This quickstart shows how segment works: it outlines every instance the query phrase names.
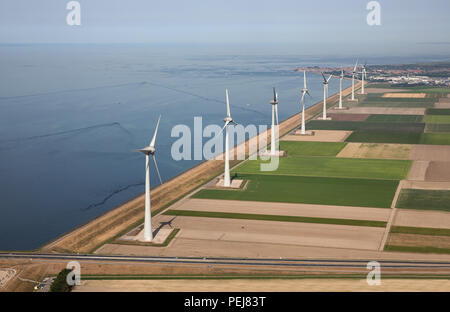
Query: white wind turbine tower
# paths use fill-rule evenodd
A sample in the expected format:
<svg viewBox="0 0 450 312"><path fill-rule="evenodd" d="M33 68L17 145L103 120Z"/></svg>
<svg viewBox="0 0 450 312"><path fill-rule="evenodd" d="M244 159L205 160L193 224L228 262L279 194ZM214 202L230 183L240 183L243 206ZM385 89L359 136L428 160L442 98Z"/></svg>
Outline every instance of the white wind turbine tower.
<svg viewBox="0 0 450 312"><path fill-rule="evenodd" d="M144 153L146 158L146 166L145 189L145 209L144 232L144 241L149 242L153 241L153 235L151 217L150 187L150 176L149 167L150 165L149 158L150 155L153 159L158 176L161 184L162 184L162 180L159 171L155 156L155 142L161 116L161 114L158 119L155 131L152 140L148 146L137 151Z"/></svg>
<svg viewBox="0 0 450 312"><path fill-rule="evenodd" d="M225 128L225 159L224 180L224 187L230 187L231 185L230 175L229 164L229 137L228 126L231 122L232 123L236 125L238 124L231 118L230 110L229 99L228 89L226 89L226 97L227 115L224 119L225 124L223 128L222 129L222 133Z"/></svg>
<svg viewBox="0 0 450 312"><path fill-rule="evenodd" d="M271 150L270 154L272 155L276 155L277 151L276 152L275 139L275 126L278 126L279 123L278 118L278 95L274 87L273 90L273 95L274 97L270 104L272 104L272 118L271 137ZM276 118L276 125L275 122L275 116Z"/></svg>
<svg viewBox="0 0 450 312"><path fill-rule="evenodd" d="M342 97L343 99L342 90L343 86L344 72L345 71L341 70L340 81L340 85L339 102L339 107L337 108L342 109L343 109L342 104Z"/></svg>
<svg viewBox="0 0 450 312"><path fill-rule="evenodd" d="M324 92L323 109L323 114L322 118L323 120L327 120L326 109L327 111L326 102L328 95L328 84L330 80L332 77L332 75L330 75L328 79L326 79L323 73L322 74L324 81L323 83L324 87Z"/></svg>
<svg viewBox="0 0 450 312"><path fill-rule="evenodd" d="M306 78L306 74L304 70L304 85L302 91L301 103L302 105L302 116L301 131L301 135L306 135L305 124L305 107L304 98L306 94L310 95L308 89L307 90Z"/></svg>
<svg viewBox="0 0 450 312"><path fill-rule="evenodd" d="M362 73L361 71L362 79L361 94L365 94L364 85L365 79L367 78L366 67L367 63L365 63L362 67Z"/></svg>
<svg viewBox="0 0 450 312"><path fill-rule="evenodd" d="M351 100L354 101L355 101L355 76L357 72L356 73L357 68L358 60L357 61L352 72L352 95Z"/></svg>

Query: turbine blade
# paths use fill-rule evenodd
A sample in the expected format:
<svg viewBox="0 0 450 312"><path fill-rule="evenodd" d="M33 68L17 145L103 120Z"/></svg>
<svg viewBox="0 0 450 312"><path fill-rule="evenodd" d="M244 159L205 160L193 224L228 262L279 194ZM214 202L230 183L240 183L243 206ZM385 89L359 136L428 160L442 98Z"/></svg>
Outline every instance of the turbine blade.
<svg viewBox="0 0 450 312"><path fill-rule="evenodd" d="M273 90L274 102L278 101L277 100L277 94L275 88L276 87L273 87Z"/></svg>
<svg viewBox="0 0 450 312"><path fill-rule="evenodd" d="M227 113L227 117L231 117L230 115L230 111L229 98L228 89L226 89L226 97Z"/></svg>
<svg viewBox="0 0 450 312"><path fill-rule="evenodd" d="M149 146L152 147L154 147L157 134L158 130L161 117L161 114L158 119L156 128L154 134L154 135L151 142Z"/></svg>
<svg viewBox="0 0 450 312"><path fill-rule="evenodd" d="M306 91L306 94L310 96L311 97L312 97L309 92L310 91Z"/></svg>
<svg viewBox="0 0 450 312"><path fill-rule="evenodd" d="M153 160L154 162L158 177L160 181L160 184L163 184L159 170L156 159L155 155L152 155Z"/></svg>
<svg viewBox="0 0 450 312"><path fill-rule="evenodd" d="M323 78L325 83L327 82L327 81L323 73L321 72Z"/></svg>
<svg viewBox="0 0 450 312"><path fill-rule="evenodd" d="M353 72L355 72L357 68L357 65L359 60L357 59Z"/></svg>
<svg viewBox="0 0 450 312"><path fill-rule="evenodd" d="M306 73L304 70L304 89L308 88L306 86Z"/></svg>
<svg viewBox="0 0 450 312"><path fill-rule="evenodd" d="M332 77L332 76L331 74L327 80L328 83L329 81Z"/></svg>
<svg viewBox="0 0 450 312"><path fill-rule="evenodd" d="M230 122L226 122L224 126L221 131L220 131L218 135L221 135L222 134L224 130L227 126L229 123Z"/></svg>

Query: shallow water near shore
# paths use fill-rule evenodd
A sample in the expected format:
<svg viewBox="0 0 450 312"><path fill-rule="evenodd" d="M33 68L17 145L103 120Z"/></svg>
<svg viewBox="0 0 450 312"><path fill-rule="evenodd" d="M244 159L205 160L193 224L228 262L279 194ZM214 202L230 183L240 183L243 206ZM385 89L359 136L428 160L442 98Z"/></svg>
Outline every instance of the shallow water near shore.
<svg viewBox="0 0 450 312"><path fill-rule="evenodd" d="M306 58L295 56L208 52L200 49L187 51L146 46L77 46L26 45L22 46L0 46L2 73L0 79L0 250L27 250L34 249L81 224L144 192L144 156L132 150L146 146L151 139L158 115L162 116L157 142L157 158L163 180L167 180L197 164L200 160L176 161L171 158L171 145L177 138L171 137L172 127L178 124L188 125L192 130L194 116L203 116L203 128L211 123L222 126L225 113L225 88L229 88L232 117L241 124L269 125L271 121L271 107L272 87L276 87L279 94L279 116L281 121L299 111L299 97L302 84L302 74L292 71L296 66L323 65L339 65L337 61ZM315 74L308 74L308 87L312 96L306 98L307 107L323 99L322 78ZM329 94L337 93L339 86L338 78L330 81ZM152 165L151 170L151 182L154 187L159 183ZM350 81L344 81L344 88L350 86Z"/></svg>

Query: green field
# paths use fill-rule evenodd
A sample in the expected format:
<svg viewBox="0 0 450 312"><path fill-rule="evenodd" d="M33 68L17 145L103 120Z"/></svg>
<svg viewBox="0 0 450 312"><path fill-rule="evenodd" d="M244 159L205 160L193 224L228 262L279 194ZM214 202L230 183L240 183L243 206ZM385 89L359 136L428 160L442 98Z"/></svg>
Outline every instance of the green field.
<svg viewBox="0 0 450 312"><path fill-rule="evenodd" d="M405 132L409 132L422 133L424 129L425 125L424 123L410 122L403 122L399 123L389 122L380 122L358 121L332 121L311 120L307 125L309 129L314 130L349 130L356 131L354 130L375 131L386 131Z"/></svg>
<svg viewBox="0 0 450 312"><path fill-rule="evenodd" d="M418 123L422 122L423 116L421 115L397 115L377 114L372 114L365 120L368 122L418 122Z"/></svg>
<svg viewBox="0 0 450 312"><path fill-rule="evenodd" d="M374 143L385 143L408 144L418 144L422 139L422 133L412 132L406 132L384 131L354 131L346 140L346 142L351 142Z"/></svg>
<svg viewBox="0 0 450 312"><path fill-rule="evenodd" d="M425 115L424 117L424 121L425 123L440 124L450 124L450 115Z"/></svg>
<svg viewBox="0 0 450 312"><path fill-rule="evenodd" d="M387 223L382 221L362 220L345 219L327 218L306 217L298 216L271 215L238 213L214 212L185 210L168 210L164 215L181 216L202 217L211 218L243 219L248 220L277 221L278 222L294 222L307 223L326 224L343 225L356 226L381 227L385 227Z"/></svg>
<svg viewBox="0 0 450 312"><path fill-rule="evenodd" d="M450 88L442 87L436 87L414 86L397 86L387 83L371 83L366 86L368 88L387 88L392 89L392 92L399 92L418 93L439 94L445 94L450 93ZM397 89L404 90L408 90L406 91L398 91Z"/></svg>
<svg viewBox="0 0 450 312"><path fill-rule="evenodd" d="M450 109L446 109L430 108L431 109L427 109L426 114L429 115L450 115Z"/></svg>
<svg viewBox="0 0 450 312"><path fill-rule="evenodd" d="M425 127L425 132L430 133L450 133L450 124L435 124L427 123Z"/></svg>
<svg viewBox="0 0 450 312"><path fill-rule="evenodd" d="M195 198L200 198L273 202L300 203L329 205L352 206L373 207L390 208L392 200L395 194L398 185L398 181L392 180L380 180L336 178L264 175L248 175L239 175L239 179L250 180L246 190L222 190L204 189L192 196Z"/></svg>
<svg viewBox="0 0 450 312"><path fill-rule="evenodd" d="M439 236L450 236L450 229L440 228L420 228L416 227L396 226L392 226L390 231L391 233L412 234L424 235Z"/></svg>
<svg viewBox="0 0 450 312"><path fill-rule="evenodd" d="M434 97L418 98L407 98L409 99L401 98L384 98L382 94L369 94L357 105L361 106L382 107L433 107L434 104L437 98Z"/></svg>
<svg viewBox="0 0 450 312"><path fill-rule="evenodd" d="M450 254L450 249L426 246L419 246L415 247L411 246L402 246L390 245L386 245L384 249L386 251L408 252L428 253L443 254Z"/></svg>
<svg viewBox="0 0 450 312"><path fill-rule="evenodd" d="M408 160L367 159L347 158L322 157L289 157L285 158L279 158L279 165L277 171L267 171L265 172L260 170L260 165L266 161L252 160L246 162L234 171L239 174L257 174L280 175L314 176L319 177L336 177L359 178L400 180L406 178L410 168L412 161Z"/></svg>
<svg viewBox="0 0 450 312"><path fill-rule="evenodd" d="M420 140L420 144L424 144L443 145L450 145L450 133L423 133Z"/></svg>
<svg viewBox="0 0 450 312"><path fill-rule="evenodd" d="M347 143L339 142L308 142L286 141L280 141L280 146L279 150L287 152L287 156L335 156L345 147Z"/></svg>
<svg viewBox="0 0 450 312"><path fill-rule="evenodd" d="M446 190L431 190L409 189L402 189L398 200L396 206L398 208L412 209L429 210L440 210L450 212L450 191Z"/></svg>

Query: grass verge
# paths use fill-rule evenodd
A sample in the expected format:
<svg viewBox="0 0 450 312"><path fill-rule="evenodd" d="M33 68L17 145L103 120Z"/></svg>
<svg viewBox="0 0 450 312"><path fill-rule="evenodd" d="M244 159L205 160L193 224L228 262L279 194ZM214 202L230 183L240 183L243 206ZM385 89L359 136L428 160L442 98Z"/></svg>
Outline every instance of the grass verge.
<svg viewBox="0 0 450 312"><path fill-rule="evenodd" d="M436 228L422 228L416 227L396 226L392 226L391 229L391 233L412 234L426 235L437 236L450 236L450 229Z"/></svg>
<svg viewBox="0 0 450 312"><path fill-rule="evenodd" d="M420 246L415 247L409 246L388 245L386 245L384 249L386 251L408 252L425 253L446 254L450 254L450 249L425 246L424 247Z"/></svg>

